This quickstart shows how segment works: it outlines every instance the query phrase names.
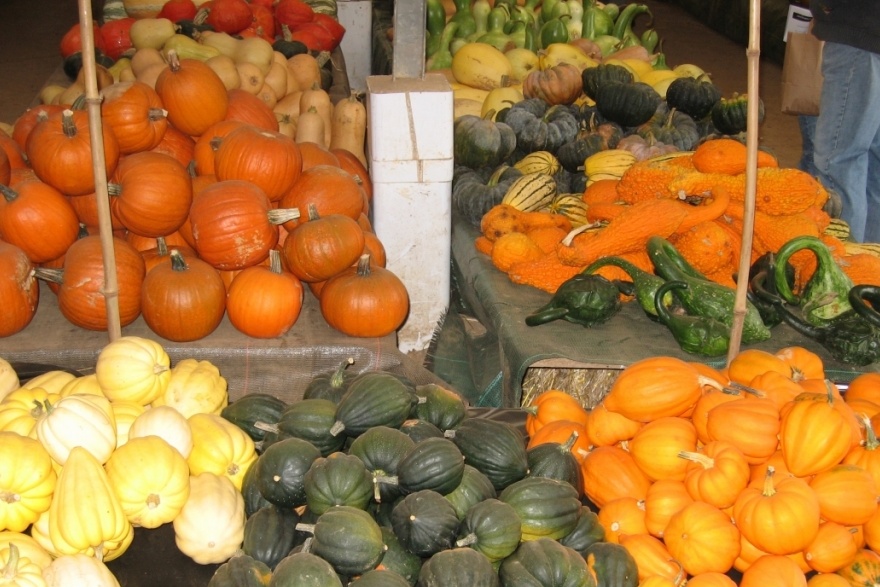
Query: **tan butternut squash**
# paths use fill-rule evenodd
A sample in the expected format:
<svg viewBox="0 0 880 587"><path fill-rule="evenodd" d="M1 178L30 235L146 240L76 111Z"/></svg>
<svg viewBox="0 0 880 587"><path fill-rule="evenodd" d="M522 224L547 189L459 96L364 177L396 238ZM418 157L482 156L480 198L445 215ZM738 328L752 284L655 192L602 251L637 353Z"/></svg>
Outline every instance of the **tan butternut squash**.
<svg viewBox="0 0 880 587"><path fill-rule="evenodd" d="M241 88L241 77L239 72L233 59L226 55L221 54L214 57L208 58L205 62L220 78L227 89L228 90Z"/></svg>
<svg viewBox="0 0 880 587"><path fill-rule="evenodd" d="M256 96L270 108L274 108L277 102L277 98L275 92L270 85L264 82L263 86L260 89L257 93Z"/></svg>
<svg viewBox="0 0 880 587"><path fill-rule="evenodd" d="M330 149L344 149L355 155L365 167L368 165L364 149L366 134L366 108L353 91L350 97L342 100L335 105L331 125L331 136L329 144Z"/></svg>
<svg viewBox="0 0 880 587"><path fill-rule="evenodd" d="M256 65L246 62L237 62L236 66L241 80L241 84L240 88L253 95L257 95L264 84L264 76L260 70Z"/></svg>
<svg viewBox="0 0 880 587"><path fill-rule="evenodd" d="M118 80L120 82L126 82L135 81L136 77L133 71L130 66L127 66L119 71Z"/></svg>
<svg viewBox="0 0 880 587"><path fill-rule="evenodd" d="M55 104L72 104L77 98L85 93L85 85L80 81L75 81L58 95Z"/></svg>
<svg viewBox="0 0 880 587"><path fill-rule="evenodd" d="M168 65L164 63L155 63L148 66L138 74L136 74L136 80L144 83L155 89L157 78L164 70L168 68Z"/></svg>
<svg viewBox="0 0 880 587"><path fill-rule="evenodd" d="M276 98L276 100L287 94L287 83L288 71L285 65L274 61L264 79L264 83L271 87Z"/></svg>
<svg viewBox="0 0 880 587"><path fill-rule="evenodd" d="M311 88L316 84L320 87L321 80L320 65L315 57L306 53L295 55L288 59L286 63L288 71L288 93L299 91L304 91Z"/></svg>
<svg viewBox="0 0 880 587"><path fill-rule="evenodd" d="M164 64L166 63L160 51L154 48L145 48L137 51L131 58L130 66L136 77L140 75L145 69L151 65L158 64Z"/></svg>
<svg viewBox="0 0 880 587"><path fill-rule="evenodd" d="M57 100L60 96L67 88L64 86L56 84L51 84L43 87L38 94L39 101L43 104L60 104Z"/></svg>
<svg viewBox="0 0 880 587"><path fill-rule="evenodd" d="M309 89L303 91L300 102L300 110L301 114L308 111L312 108L321 116L323 123L323 129L324 135L322 141L315 141L321 143L325 147L329 146L331 141L333 110L333 106L328 92L322 89L319 84L315 84Z"/></svg>
<svg viewBox="0 0 880 587"><path fill-rule="evenodd" d="M301 112L297 120L297 125L295 139L296 143L307 142L313 142L323 147L327 146L325 139L324 119L313 105L306 110Z"/></svg>
<svg viewBox="0 0 880 587"><path fill-rule="evenodd" d="M295 120L300 115L300 105L302 93L300 90L295 92L286 94L286 95L280 98L273 109L276 114L281 114L289 116Z"/></svg>
<svg viewBox="0 0 880 587"><path fill-rule="evenodd" d="M276 111L275 114L279 127L279 132L295 140L297 125L296 119L286 114L281 114Z"/></svg>

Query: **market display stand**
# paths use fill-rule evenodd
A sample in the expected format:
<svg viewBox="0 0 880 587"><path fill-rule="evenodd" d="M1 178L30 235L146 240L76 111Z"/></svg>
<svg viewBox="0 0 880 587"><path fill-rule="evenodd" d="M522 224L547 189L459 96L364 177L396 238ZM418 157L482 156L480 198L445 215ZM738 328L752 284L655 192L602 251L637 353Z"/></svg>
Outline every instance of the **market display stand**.
<svg viewBox="0 0 880 587"><path fill-rule="evenodd" d="M558 369L619 370L641 359L661 355L702 362L721 368L726 362L725 356L711 359L688 354L681 350L667 329L659 323L652 322L635 302L625 304L620 312L607 322L590 328L560 320L536 327L526 326L524 317L548 302L550 295L536 288L512 283L505 274L494 267L488 257L474 250L474 241L480 232L461 217L453 216L452 254L454 282L466 313L482 326L476 336L464 336L463 344L481 347L473 356L489 356L497 366L497 372L472 400L478 405L518 407L522 404L523 381L529 369L542 368ZM823 347L783 324L773 328L771 339L760 343L742 346L774 352L788 346L801 346L818 354L823 360L827 376L837 382L847 382L863 371L880 371L880 362L862 368L846 364L830 357Z"/></svg>

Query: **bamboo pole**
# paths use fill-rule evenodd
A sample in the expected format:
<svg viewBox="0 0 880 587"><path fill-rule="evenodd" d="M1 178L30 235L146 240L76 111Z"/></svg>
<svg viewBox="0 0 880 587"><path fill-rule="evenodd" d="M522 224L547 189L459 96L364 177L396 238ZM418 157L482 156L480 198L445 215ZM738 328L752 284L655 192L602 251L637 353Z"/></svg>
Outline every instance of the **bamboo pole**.
<svg viewBox="0 0 880 587"><path fill-rule="evenodd" d="M750 0L749 40L747 52L748 73L747 84L748 103L747 116L747 135L746 185L741 249L740 254L732 330L727 360L728 365L739 352L744 321L747 310L747 302L748 278L751 258L755 211L759 113L760 6L760 0Z"/></svg>
<svg viewBox="0 0 880 587"><path fill-rule="evenodd" d="M121 337L121 329L118 299L119 295L107 182L101 113L101 99L97 85L93 29L93 19L90 0L78 0L79 8L86 104L88 108L92 160L103 261L104 275L103 294L105 299L109 338L111 342Z"/></svg>

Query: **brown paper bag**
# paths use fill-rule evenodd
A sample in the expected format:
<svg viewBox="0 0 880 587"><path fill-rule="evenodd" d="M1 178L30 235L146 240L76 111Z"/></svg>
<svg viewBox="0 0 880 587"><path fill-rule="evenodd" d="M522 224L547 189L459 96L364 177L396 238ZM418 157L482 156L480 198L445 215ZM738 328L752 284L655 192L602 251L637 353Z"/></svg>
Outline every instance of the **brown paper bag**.
<svg viewBox="0 0 880 587"><path fill-rule="evenodd" d="M823 78L821 69L823 42L809 33L799 33L791 32L786 45L782 74L781 89L781 106L782 112L791 114L818 115Z"/></svg>

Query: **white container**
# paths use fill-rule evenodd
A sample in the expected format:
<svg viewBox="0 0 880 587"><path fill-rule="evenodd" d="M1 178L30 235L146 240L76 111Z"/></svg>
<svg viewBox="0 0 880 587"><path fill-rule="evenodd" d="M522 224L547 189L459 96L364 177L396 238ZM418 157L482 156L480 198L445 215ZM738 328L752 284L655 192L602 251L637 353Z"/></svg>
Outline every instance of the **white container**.
<svg viewBox="0 0 880 587"><path fill-rule="evenodd" d="M451 183L453 167L453 96L448 81L441 74L429 74L423 79L394 79L390 76L367 77L368 149L373 190L372 214L373 228L387 251L387 267L404 281L410 296L410 315L398 334L398 347L404 352L426 349L449 304L451 241Z"/></svg>

